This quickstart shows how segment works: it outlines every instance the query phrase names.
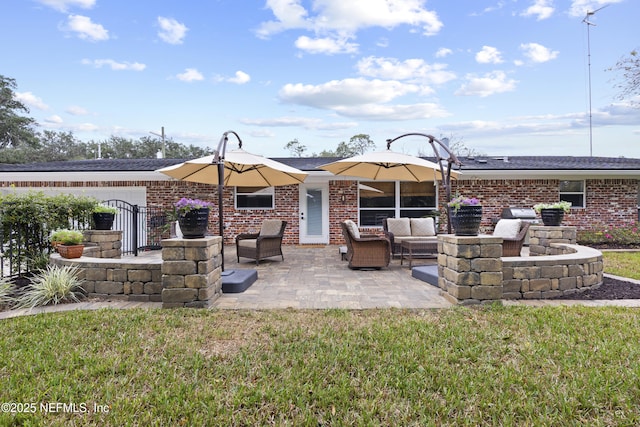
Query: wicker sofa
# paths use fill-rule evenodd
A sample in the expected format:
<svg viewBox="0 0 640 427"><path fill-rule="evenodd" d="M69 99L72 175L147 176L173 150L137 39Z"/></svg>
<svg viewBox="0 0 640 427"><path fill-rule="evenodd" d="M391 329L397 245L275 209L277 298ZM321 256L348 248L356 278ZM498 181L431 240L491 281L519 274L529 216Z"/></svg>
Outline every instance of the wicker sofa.
<svg viewBox="0 0 640 427"><path fill-rule="evenodd" d="M437 242L437 233L433 217L428 218L387 218L383 223L383 227L385 234L390 240L392 247L392 252L394 256L400 255L401 251L401 243L408 240L425 241L432 241Z"/></svg>
<svg viewBox="0 0 640 427"><path fill-rule="evenodd" d="M369 268L383 268L389 265L391 258L391 244L387 238L375 235L366 235L360 234L358 227L353 221L349 220L341 223L342 232L347 246L346 260L349 262L348 266L350 269Z"/></svg>

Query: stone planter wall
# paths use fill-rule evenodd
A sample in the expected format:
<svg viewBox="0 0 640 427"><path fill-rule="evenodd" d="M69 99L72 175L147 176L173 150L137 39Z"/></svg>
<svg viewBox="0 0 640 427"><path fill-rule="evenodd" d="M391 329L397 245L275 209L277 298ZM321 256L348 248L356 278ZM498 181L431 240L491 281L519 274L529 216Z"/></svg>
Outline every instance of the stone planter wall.
<svg viewBox="0 0 640 427"><path fill-rule="evenodd" d="M488 303L503 299L542 299L573 294L602 284L603 272L602 252L594 249L564 242L575 240L575 227L532 227L535 233L530 237L535 241L537 255L524 257L502 257L502 239L488 235L473 237L446 235L439 235L438 252L438 261L439 285L444 296L454 303L464 305Z"/></svg>
<svg viewBox="0 0 640 427"><path fill-rule="evenodd" d="M530 256L549 255L556 255L564 253L561 247L551 246L556 243L572 245L576 245L577 232L577 228L572 226L543 226L531 225L529 229L529 248Z"/></svg>
<svg viewBox="0 0 640 427"><path fill-rule="evenodd" d="M175 238L162 240L162 296L163 308L184 307L189 307L206 308L222 294L221 263L222 238L218 236L207 236L199 239L187 239Z"/></svg>
<svg viewBox="0 0 640 427"><path fill-rule="evenodd" d="M91 247L97 246L98 250L92 249L90 254L85 251L84 255L88 255L99 258L121 258L122 252L122 231L110 230L84 230L83 233L85 242Z"/></svg>
<svg viewBox="0 0 640 427"><path fill-rule="evenodd" d="M438 253L439 286L443 291L443 295L455 303L466 305L483 303L502 299L503 292L502 285L503 278L502 245L502 238L485 235L477 236L458 236L447 234L438 236Z"/></svg>
<svg viewBox="0 0 640 427"><path fill-rule="evenodd" d="M50 257L50 263L54 265L65 266L63 265L79 267L79 278L84 280L82 287L90 298L143 302L161 302L162 285L161 260L148 258L128 258L116 260L104 258L92 258L84 256L76 259L65 259L53 253Z"/></svg>

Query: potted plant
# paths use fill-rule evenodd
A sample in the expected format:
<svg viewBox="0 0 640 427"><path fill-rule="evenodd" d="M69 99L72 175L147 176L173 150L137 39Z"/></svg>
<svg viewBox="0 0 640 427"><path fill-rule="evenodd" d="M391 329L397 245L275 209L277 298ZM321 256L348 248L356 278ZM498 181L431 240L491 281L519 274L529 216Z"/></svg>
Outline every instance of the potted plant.
<svg viewBox="0 0 640 427"><path fill-rule="evenodd" d="M477 198L469 198L461 196L457 196L448 203L450 218L455 231L455 235L462 236L477 236L482 217L482 206L480 202Z"/></svg>
<svg viewBox="0 0 640 427"><path fill-rule="evenodd" d="M93 208L92 213L94 224L96 230L109 230L112 228L115 217L115 215L119 212L118 208L110 206L103 204L98 204Z"/></svg>
<svg viewBox="0 0 640 427"><path fill-rule="evenodd" d="M63 258L78 258L82 256L84 247L83 242L84 238L83 233L77 230L63 229L59 229L52 232L50 236L50 241L52 244Z"/></svg>
<svg viewBox="0 0 640 427"><path fill-rule="evenodd" d="M560 226L564 216L564 214L570 212L572 204L566 201L561 201L553 203L540 203L533 206L533 209L537 212L541 214L542 221L545 226Z"/></svg>
<svg viewBox="0 0 640 427"><path fill-rule="evenodd" d="M174 204L181 232L184 238L190 239L193 238L200 238L204 237L208 224L208 218L210 209L213 204L199 199L182 198Z"/></svg>

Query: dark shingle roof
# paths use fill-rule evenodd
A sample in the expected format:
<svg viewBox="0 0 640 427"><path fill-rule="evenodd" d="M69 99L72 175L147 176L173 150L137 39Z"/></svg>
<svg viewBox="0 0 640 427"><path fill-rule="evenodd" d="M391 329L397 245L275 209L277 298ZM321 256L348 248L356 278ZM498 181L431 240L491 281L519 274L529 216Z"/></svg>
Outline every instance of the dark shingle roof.
<svg viewBox="0 0 640 427"><path fill-rule="evenodd" d="M640 171L640 159L627 158L552 156L488 156L490 157L460 158L463 164L462 170L534 170L609 170L613 171L634 170ZM19 164L0 164L0 173L13 172L66 172L151 171L183 162L187 159L98 159L92 160L63 161ZM301 170L309 171L318 170L318 166L341 159L326 157L307 158L306 157L271 158ZM435 158L425 157L434 162Z"/></svg>

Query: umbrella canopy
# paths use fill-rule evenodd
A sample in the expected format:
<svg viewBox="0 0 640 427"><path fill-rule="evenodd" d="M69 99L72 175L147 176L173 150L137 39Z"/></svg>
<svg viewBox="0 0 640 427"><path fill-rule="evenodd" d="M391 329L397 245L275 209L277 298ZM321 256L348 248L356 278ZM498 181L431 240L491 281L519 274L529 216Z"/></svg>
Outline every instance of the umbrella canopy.
<svg viewBox="0 0 640 427"><path fill-rule="evenodd" d="M241 149L227 151L224 157L224 179L222 184L226 186L242 186L263 187L278 186L302 183L308 174L300 170L267 158L249 153ZM219 184L218 173L218 165L215 160L215 155L210 155L160 169L156 171L184 181L213 184Z"/></svg>
<svg viewBox="0 0 640 427"><path fill-rule="evenodd" d="M442 173L438 164L423 159L418 157L392 151L388 150L363 154L320 166L320 168L331 172L336 175L356 176L373 180L389 180L412 181L416 182L442 180ZM452 170L450 175L455 178L460 174Z"/></svg>

